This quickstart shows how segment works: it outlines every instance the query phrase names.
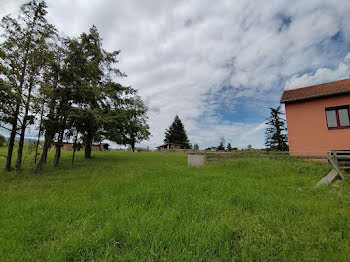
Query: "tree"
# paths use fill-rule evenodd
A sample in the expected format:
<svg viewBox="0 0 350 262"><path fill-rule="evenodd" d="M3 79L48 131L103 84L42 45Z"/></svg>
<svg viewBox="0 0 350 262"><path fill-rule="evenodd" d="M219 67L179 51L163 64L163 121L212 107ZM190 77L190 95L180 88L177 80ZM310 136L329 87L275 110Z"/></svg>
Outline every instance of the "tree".
<svg viewBox="0 0 350 262"><path fill-rule="evenodd" d="M67 49L60 75L62 80L60 82L63 87L62 92L66 95L60 95L59 113L59 130L56 142L56 148L55 165L57 165L60 157L60 153L63 142L64 135L67 128L69 128L68 123L76 128L81 135L84 144L85 158L91 158L91 147L93 142L99 140L97 132L101 124L100 121L102 114L98 103L101 95L101 83L103 75L102 66L104 56L101 46L101 40L95 27L92 27L88 33L82 33L78 39L66 39L66 43Z"/></svg>
<svg viewBox="0 0 350 262"><path fill-rule="evenodd" d="M6 138L4 136L0 134L0 147L4 145L6 142Z"/></svg>
<svg viewBox="0 0 350 262"><path fill-rule="evenodd" d="M123 133L126 129L130 132L132 128L127 129L124 122L133 121L132 127L140 126L140 121L136 121L134 116L128 119L126 111L130 112L130 104L136 100L131 101L130 97L137 92L129 87L124 87L112 80L117 76L122 77L126 75L118 70L115 66L120 51L108 52L102 48L102 40L99 35L97 28L93 26L88 33L82 33L78 39L72 39L68 41L68 51L63 72L63 85L67 86L71 86L71 94L73 107L69 115L72 124L81 135L85 151L85 158L91 158L91 147L94 142L101 142L105 136L108 136L112 141L123 142ZM136 136L135 140L139 139Z"/></svg>
<svg viewBox="0 0 350 262"><path fill-rule="evenodd" d="M45 132L45 138L42 153L33 171L36 173L41 170L44 163L46 163L48 152L52 145L55 136L59 129L60 117L62 107L59 107L67 101L67 92L62 84L62 65L64 56L63 43L59 37L53 46L52 45L48 64L45 67L44 82L39 89L41 98L36 101L41 104L42 109L40 123L41 132ZM37 150L36 152L36 158L37 156Z"/></svg>
<svg viewBox="0 0 350 262"><path fill-rule="evenodd" d="M233 149L230 143L228 143L227 148L228 151L232 151Z"/></svg>
<svg viewBox="0 0 350 262"><path fill-rule="evenodd" d="M135 148L135 144L148 139L150 135L149 128L148 124L146 123L147 117L146 112L147 114L147 108L144 104L140 97L136 96L136 97L132 99L128 109L125 113L127 118L125 122L124 120L125 126L124 132L123 144L129 144L133 152ZM109 139L114 141L117 139Z"/></svg>
<svg viewBox="0 0 350 262"><path fill-rule="evenodd" d="M178 115L176 115L173 122L167 130L166 129L164 143L172 143L180 145L184 147L185 148L189 148L189 141L183 124Z"/></svg>
<svg viewBox="0 0 350 262"><path fill-rule="evenodd" d="M25 133L27 126L34 124L35 111L33 111L36 98L37 91L39 87L43 82L43 70L44 70L49 58L49 45L48 41L55 35L55 29L49 24L44 24L43 22L41 30L35 38L34 37L35 42L30 53L28 63L28 81L27 86L25 91L23 107L23 114L21 123L20 128L20 134L18 146L16 165L16 169L17 171L21 169L24 143Z"/></svg>
<svg viewBox="0 0 350 262"><path fill-rule="evenodd" d="M193 149L195 150L199 150L199 146L196 142L196 144L194 144Z"/></svg>
<svg viewBox="0 0 350 262"><path fill-rule="evenodd" d="M269 149L284 151L288 150L288 139L286 133L285 120L280 117L284 114L281 111L281 106L276 107L278 108L270 108L270 116L267 120L266 125L268 125L265 132L265 146Z"/></svg>
<svg viewBox="0 0 350 262"><path fill-rule="evenodd" d="M38 73L37 69L34 65L38 62L37 55L40 53L43 41L50 36L54 29L51 25L47 23L45 16L47 7L44 1L33 0L21 6L20 14L17 19L7 16L3 17L1 25L5 32L3 36L5 40L0 47L0 65L2 78L9 87L8 94L9 99L13 99L12 111L8 113L8 118L6 124L11 124L11 130L6 165L7 172L11 169L12 156L16 134L18 133L18 124L20 121L21 129L20 140L16 167L20 169L22 157L25 127L30 119L28 116L32 89Z"/></svg>
<svg viewBox="0 0 350 262"><path fill-rule="evenodd" d="M222 151L225 150L225 138L224 137L220 137L219 147L218 145L217 149L218 151Z"/></svg>

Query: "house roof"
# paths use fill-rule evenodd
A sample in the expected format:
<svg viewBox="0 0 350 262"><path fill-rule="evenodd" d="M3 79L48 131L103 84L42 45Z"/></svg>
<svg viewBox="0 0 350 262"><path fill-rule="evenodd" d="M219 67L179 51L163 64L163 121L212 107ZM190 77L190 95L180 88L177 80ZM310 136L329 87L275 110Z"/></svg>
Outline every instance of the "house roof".
<svg viewBox="0 0 350 262"><path fill-rule="evenodd" d="M337 95L341 94L350 93L350 79L343 79L345 80L340 80L317 85L310 86L296 89L288 90L284 91L281 99L281 103L293 102L312 99L329 96Z"/></svg>
<svg viewBox="0 0 350 262"><path fill-rule="evenodd" d="M161 145L156 148L163 147L169 145L182 146L181 144L171 143L168 143Z"/></svg>
<svg viewBox="0 0 350 262"><path fill-rule="evenodd" d="M144 150L148 151L149 149L150 148L138 147L133 148L136 150Z"/></svg>

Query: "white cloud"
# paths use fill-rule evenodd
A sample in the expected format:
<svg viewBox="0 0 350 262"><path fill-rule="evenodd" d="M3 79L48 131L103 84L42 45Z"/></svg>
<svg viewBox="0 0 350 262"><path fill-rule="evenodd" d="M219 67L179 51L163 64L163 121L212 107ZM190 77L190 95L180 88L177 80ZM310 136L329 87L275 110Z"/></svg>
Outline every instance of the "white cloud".
<svg viewBox="0 0 350 262"><path fill-rule="evenodd" d="M350 51L341 63L334 69L330 68L320 68L315 72L305 74L301 75L294 75L286 81L285 88L286 90L303 87L323 83L343 79L348 78L350 73Z"/></svg>
<svg viewBox="0 0 350 262"><path fill-rule="evenodd" d="M175 114L179 114L184 123L192 142L197 143L202 147L218 144L218 137L223 135L232 145L245 146L250 143L257 147L263 145L263 127L261 123L267 117L262 115L259 120L248 121L243 113L233 121L229 116L237 113L237 108L243 100L258 114L277 104L284 86L293 86L319 80L326 81L344 76L348 66L341 51L349 47L350 39L350 0L319 0L299 1L275 0L271 1L239 0L222 0L218 1L204 0L152 0L148 1L136 0L123 1L99 0L85 1L49 0L49 20L68 36L75 36L89 28L93 23L97 26L104 40L104 46L110 50L122 49L119 68L129 75L120 82L137 88L150 109L149 115L152 137L145 145L155 146L163 141L165 129L169 126ZM331 37L341 32L342 43L332 41ZM6 10L14 8L18 4L10 4ZM229 90L221 91L223 85L227 86ZM311 75L303 76L304 72L312 72Z"/></svg>

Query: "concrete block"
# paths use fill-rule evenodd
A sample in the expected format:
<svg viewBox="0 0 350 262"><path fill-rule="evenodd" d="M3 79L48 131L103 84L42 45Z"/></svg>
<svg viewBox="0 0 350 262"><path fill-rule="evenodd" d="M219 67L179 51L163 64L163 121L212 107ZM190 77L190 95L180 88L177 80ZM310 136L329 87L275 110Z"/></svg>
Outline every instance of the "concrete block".
<svg viewBox="0 0 350 262"><path fill-rule="evenodd" d="M205 156L204 154L196 153L189 153L188 156L188 166L193 166L200 167L204 165L205 161Z"/></svg>

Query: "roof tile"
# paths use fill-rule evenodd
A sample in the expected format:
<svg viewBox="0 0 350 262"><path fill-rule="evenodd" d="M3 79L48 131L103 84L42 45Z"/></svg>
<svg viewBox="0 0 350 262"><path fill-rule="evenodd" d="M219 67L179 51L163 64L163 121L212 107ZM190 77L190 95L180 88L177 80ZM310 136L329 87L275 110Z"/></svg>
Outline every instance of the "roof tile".
<svg viewBox="0 0 350 262"><path fill-rule="evenodd" d="M350 79L346 79L322 84L305 87L296 89L288 90L284 91L281 99L281 103L295 102L298 101L313 99L321 97L329 96L347 93L350 93Z"/></svg>

